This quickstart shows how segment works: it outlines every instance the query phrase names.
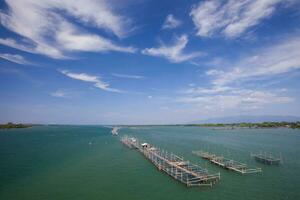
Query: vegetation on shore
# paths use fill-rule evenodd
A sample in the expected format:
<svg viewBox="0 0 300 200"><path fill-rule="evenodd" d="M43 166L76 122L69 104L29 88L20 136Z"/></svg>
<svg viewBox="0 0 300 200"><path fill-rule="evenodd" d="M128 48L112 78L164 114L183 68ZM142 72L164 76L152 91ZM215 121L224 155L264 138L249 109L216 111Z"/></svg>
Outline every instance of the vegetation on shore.
<svg viewBox="0 0 300 200"><path fill-rule="evenodd" d="M20 128L28 128L34 126L30 124L20 124L22 123L16 124L10 122L6 124L0 124L0 129L5 129Z"/></svg>
<svg viewBox="0 0 300 200"><path fill-rule="evenodd" d="M190 124L187 126L195 126L208 127L233 128L284 128L282 127L286 128L299 129L300 127L300 123L299 121L297 122L271 122L253 123L232 123L226 124L218 123L196 124Z"/></svg>

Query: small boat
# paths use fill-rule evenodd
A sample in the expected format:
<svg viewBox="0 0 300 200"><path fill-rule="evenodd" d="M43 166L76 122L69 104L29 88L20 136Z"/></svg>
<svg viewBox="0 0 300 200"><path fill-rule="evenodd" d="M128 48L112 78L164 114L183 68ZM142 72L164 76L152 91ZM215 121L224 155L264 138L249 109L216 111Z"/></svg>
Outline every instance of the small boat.
<svg viewBox="0 0 300 200"><path fill-rule="evenodd" d="M118 134L118 130L121 128L117 127L113 127L112 132L111 130L112 135L117 136Z"/></svg>

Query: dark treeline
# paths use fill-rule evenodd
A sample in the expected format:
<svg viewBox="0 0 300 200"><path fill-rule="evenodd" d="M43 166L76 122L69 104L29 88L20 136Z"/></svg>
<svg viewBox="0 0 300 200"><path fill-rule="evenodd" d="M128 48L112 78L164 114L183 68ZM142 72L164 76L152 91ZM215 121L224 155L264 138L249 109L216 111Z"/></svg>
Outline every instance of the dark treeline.
<svg viewBox="0 0 300 200"><path fill-rule="evenodd" d="M294 128L300 128L300 123L299 121L297 122L271 122L253 123L228 123L230 124L216 123L198 124L190 124L187 126L193 126L210 127L232 127L251 128L276 128L283 127L296 129Z"/></svg>
<svg viewBox="0 0 300 200"><path fill-rule="evenodd" d="M19 128L26 128L34 126L29 124L24 124L18 123L20 124L15 124L10 122L6 124L0 124L0 129L4 129Z"/></svg>

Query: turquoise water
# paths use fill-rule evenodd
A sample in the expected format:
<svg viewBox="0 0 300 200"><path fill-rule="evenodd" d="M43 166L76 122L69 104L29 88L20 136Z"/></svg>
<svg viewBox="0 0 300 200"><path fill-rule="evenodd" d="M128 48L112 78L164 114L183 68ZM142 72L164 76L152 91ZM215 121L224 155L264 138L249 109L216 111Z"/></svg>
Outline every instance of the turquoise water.
<svg viewBox="0 0 300 200"><path fill-rule="evenodd" d="M208 168L210 172L221 172L221 181L212 188L188 188L158 170L136 150L129 149L121 144L118 137L110 136L110 129L99 126L41 126L26 129L10 130L0 130L0 199L6 200L65 199L134 199L202 199L257 199L300 199L300 130L282 129L212 130L207 128L191 127L152 127L122 128L119 132L121 136L125 134L131 135L184 157L184 158ZM241 175L215 166L191 154L191 150L205 149L262 168L264 174ZM266 166L256 162L250 158L250 152L255 152L261 150L282 154L284 162L282 166Z"/></svg>

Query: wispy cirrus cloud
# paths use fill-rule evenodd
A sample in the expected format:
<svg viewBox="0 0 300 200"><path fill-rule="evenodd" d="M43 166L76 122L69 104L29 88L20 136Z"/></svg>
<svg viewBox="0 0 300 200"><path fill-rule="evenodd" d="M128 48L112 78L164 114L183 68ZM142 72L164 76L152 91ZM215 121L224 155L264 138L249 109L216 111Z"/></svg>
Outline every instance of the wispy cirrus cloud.
<svg viewBox="0 0 300 200"><path fill-rule="evenodd" d="M193 7L190 14L197 30L197 35L205 37L214 35L214 34L219 32L229 38L239 37L250 28L257 25L267 18L271 16L280 5L282 3L292 2L289 0L243 0L239 1L231 0L222 1L214 0L207 0L201 2Z"/></svg>
<svg viewBox="0 0 300 200"><path fill-rule="evenodd" d="M291 97L286 96L277 92L274 92L262 90L256 90L236 88L232 88L232 90L228 90L221 92L216 91L212 93L200 92L187 96L177 98L177 101L183 103L196 105L201 108L206 110L217 111L229 111L236 110L243 111L256 109L260 109L267 105L289 103L295 100Z"/></svg>
<svg viewBox="0 0 300 200"><path fill-rule="evenodd" d="M162 26L162 29L173 29L179 27L182 23L181 21L177 19L171 14L169 14L166 18Z"/></svg>
<svg viewBox="0 0 300 200"><path fill-rule="evenodd" d="M77 73L71 72L67 70L61 70L60 72L68 77L73 79L82 81L87 82L93 83L95 88L96 87L99 88L105 91L120 93L121 93L125 92L118 89L112 88L111 88L109 83L105 82L98 76L88 74L84 73Z"/></svg>
<svg viewBox="0 0 300 200"><path fill-rule="evenodd" d="M67 93L65 91L61 90L57 90L55 91L50 93L51 96L56 97L62 98L67 96Z"/></svg>
<svg viewBox="0 0 300 200"><path fill-rule="evenodd" d="M185 61L191 60L203 54L201 53L203 52L198 52L184 53L183 51L186 46L188 42L188 38L187 35L183 35L179 37L178 37L173 44L167 45L163 44L159 47L155 48L147 48L143 50L142 51L143 54L153 56L162 57L167 59L171 62L175 63L179 63Z"/></svg>
<svg viewBox="0 0 300 200"><path fill-rule="evenodd" d="M193 86L188 88L182 92L182 97L177 98L177 101L182 103L196 105L205 110L215 111L213 112L224 111L231 112L234 110L240 112L248 110L261 109L268 105L286 104L294 101L296 99L286 94L286 89L271 88L265 89L256 84L255 89L247 87L247 83L255 83L258 78L263 81L268 81L268 78L292 72L300 68L300 35L294 35L255 51L251 54L241 58L234 62L225 61L227 70L224 69L224 65L221 63L219 68L213 69L206 71L206 76L210 77L211 81L208 87L199 87Z"/></svg>
<svg viewBox="0 0 300 200"><path fill-rule="evenodd" d="M0 58L7 60L11 62L18 63L16 64L26 65L31 64L30 62L26 60L23 56L17 54L13 54L3 53L5 54L0 53Z"/></svg>
<svg viewBox="0 0 300 200"><path fill-rule="evenodd" d="M140 75L125 74L113 73L111 74L115 77L121 78L132 79L145 79L145 77Z"/></svg>
<svg viewBox="0 0 300 200"><path fill-rule="evenodd" d="M256 78L263 78L281 74L289 72L300 68L300 36L296 35L285 39L277 43L261 49L256 51L256 53L246 57L242 58L234 63L231 63L232 66L230 70L225 71L218 69L211 69L205 73L213 78L213 84L221 86L227 85L232 83L236 81L246 80L250 80Z"/></svg>
<svg viewBox="0 0 300 200"><path fill-rule="evenodd" d="M202 87L195 87L195 85L191 85L188 89L183 92L187 94L200 95L207 95L221 93L233 90L233 88L232 87L224 86L214 86L210 88Z"/></svg>
<svg viewBox="0 0 300 200"><path fill-rule="evenodd" d="M131 28L130 20L114 12L108 1L100 0L102 1L90 0L87 2L83 0L76 1L76 3L70 0L64 0L60 1L56 0L34 1L26 0L5 0L8 7L7 11L0 11L1 24L6 28L22 37L21 39L4 38L0 38L0 44L32 53L42 54L54 58L59 59L68 58L67 54L78 51L97 52L113 51L128 52L133 53L136 48L121 46L102 36L88 32L78 25L80 24L106 30L119 37L124 37ZM77 23L76 25L67 19L66 15L75 19Z"/></svg>

